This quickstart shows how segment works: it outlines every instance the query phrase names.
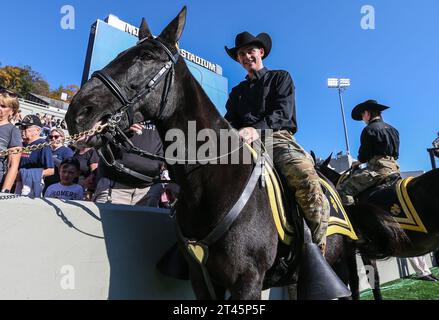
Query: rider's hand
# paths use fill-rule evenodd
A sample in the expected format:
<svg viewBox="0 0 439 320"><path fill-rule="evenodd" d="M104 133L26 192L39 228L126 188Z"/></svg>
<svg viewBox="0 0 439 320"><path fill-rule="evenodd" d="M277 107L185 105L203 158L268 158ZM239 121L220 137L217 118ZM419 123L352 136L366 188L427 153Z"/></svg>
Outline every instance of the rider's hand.
<svg viewBox="0 0 439 320"><path fill-rule="evenodd" d="M256 140L259 139L259 135L257 130L255 128L251 127L246 127L239 130L239 135L245 142L250 144L251 143Z"/></svg>
<svg viewBox="0 0 439 320"><path fill-rule="evenodd" d="M140 135L142 134L142 131L144 128L141 124L137 123L131 126L129 130L132 131L137 134Z"/></svg>

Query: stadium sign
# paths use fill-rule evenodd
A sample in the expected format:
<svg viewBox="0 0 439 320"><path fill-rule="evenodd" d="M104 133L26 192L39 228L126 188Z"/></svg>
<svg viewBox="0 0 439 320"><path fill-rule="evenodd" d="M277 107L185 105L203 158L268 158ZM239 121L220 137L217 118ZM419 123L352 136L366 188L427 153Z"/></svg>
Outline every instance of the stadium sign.
<svg viewBox="0 0 439 320"><path fill-rule="evenodd" d="M180 49L180 53L182 57L186 59L195 63L196 64L206 68L212 71L221 75L222 75L222 68L218 65L208 61L186 50L182 49Z"/></svg>
<svg viewBox="0 0 439 320"><path fill-rule="evenodd" d="M222 68L220 65L213 63L198 56L184 49L180 49L180 53L183 58L188 60L207 69L220 75L222 75ZM130 34L134 36L138 37L139 32L139 28L136 27L119 19L117 16L110 14L105 20L108 24L122 31Z"/></svg>

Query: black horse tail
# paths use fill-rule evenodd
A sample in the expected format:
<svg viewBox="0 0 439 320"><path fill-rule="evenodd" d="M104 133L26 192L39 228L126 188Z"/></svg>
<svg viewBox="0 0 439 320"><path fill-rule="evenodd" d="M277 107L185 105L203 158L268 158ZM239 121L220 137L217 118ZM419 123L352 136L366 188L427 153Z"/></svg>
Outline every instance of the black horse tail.
<svg viewBox="0 0 439 320"><path fill-rule="evenodd" d="M353 208L348 208L349 215L352 219L353 224L358 228L360 239L357 246L361 253L372 259L384 259L393 256L397 256L401 251L410 241L405 231L400 226L396 219L387 212L380 208L372 204L365 204L363 205L358 205Z"/></svg>

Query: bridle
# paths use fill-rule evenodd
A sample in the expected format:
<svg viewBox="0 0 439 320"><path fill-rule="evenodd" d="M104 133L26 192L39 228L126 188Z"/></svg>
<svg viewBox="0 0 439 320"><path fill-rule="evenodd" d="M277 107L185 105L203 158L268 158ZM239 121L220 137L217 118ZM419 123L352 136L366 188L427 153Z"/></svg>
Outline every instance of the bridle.
<svg viewBox="0 0 439 320"><path fill-rule="evenodd" d="M167 99L175 72L174 67L177 62L180 55L178 50L174 55L160 40L156 39L145 38L138 42L137 45L147 40L157 45L164 50L170 59L150 80L146 81L146 85L130 99L126 95L114 79L104 70L95 71L90 78L97 78L108 88L114 97L118 99L121 104L121 108L117 109L117 113L110 118L110 123L111 120L120 122L125 114L128 121L127 128L133 124L133 108L134 104L151 93L160 82L165 79L165 84L161 102L160 103L160 110L157 119L161 120L163 116L164 110L167 104Z"/></svg>
<svg viewBox="0 0 439 320"><path fill-rule="evenodd" d="M111 93L121 104L116 113L107 120L108 125L106 130L100 133L109 143L102 144L110 158L105 157L101 149L97 151L107 166L113 166L118 170L147 182L151 182L155 181L160 177L150 177L124 167L123 165L116 161L109 145L110 143L116 146L123 147L128 153L132 153L153 159L165 161L166 159L159 155L150 153L134 146L124 132L134 124L134 113L133 106L143 98L149 95L157 86L161 81L165 81L164 87L160 103L160 107L157 119L162 120L166 110L168 97L175 72L175 66L180 56L178 48L174 55L159 39L145 38L136 43L138 45L147 40L164 50L170 60L151 78L145 81L146 85L142 89L135 93L133 97L129 99L126 94L117 83L104 69L96 71L92 74L91 78L97 78L108 88Z"/></svg>

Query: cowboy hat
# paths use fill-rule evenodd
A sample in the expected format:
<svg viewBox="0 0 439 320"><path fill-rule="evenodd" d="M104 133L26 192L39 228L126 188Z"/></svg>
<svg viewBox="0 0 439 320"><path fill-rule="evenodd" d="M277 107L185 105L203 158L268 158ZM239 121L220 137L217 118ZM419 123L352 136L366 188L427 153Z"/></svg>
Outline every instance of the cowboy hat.
<svg viewBox="0 0 439 320"><path fill-rule="evenodd" d="M362 119L362 113L367 110L368 111L382 111L387 109L390 107L383 105L379 104L376 100L368 100L362 103L361 103L354 107L351 114L352 119L357 121L361 121Z"/></svg>
<svg viewBox="0 0 439 320"><path fill-rule="evenodd" d="M264 50L264 55L262 59L266 58L269 55L272 45L271 37L266 33L259 33L256 37L246 31L238 34L235 38L235 47L230 49L225 45L225 49L229 56L237 62L237 51L241 48L245 46L253 44L260 45Z"/></svg>

